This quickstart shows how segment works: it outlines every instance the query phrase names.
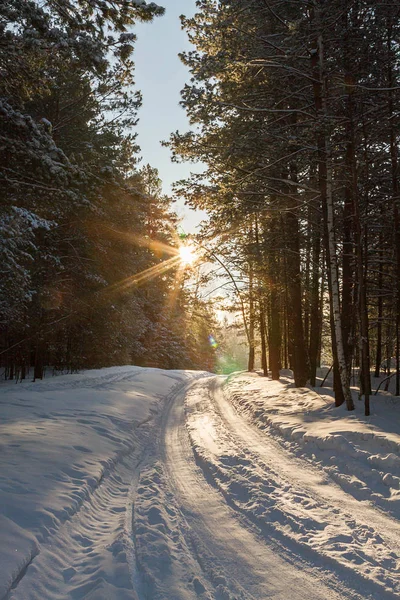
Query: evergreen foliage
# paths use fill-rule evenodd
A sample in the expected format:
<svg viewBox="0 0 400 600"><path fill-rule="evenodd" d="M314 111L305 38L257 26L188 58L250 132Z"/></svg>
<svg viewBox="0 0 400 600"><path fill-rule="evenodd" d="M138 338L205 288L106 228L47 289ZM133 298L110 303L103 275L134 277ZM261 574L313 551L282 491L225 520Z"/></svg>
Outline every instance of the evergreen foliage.
<svg viewBox="0 0 400 600"><path fill-rule="evenodd" d="M213 368L215 354L211 346L205 349L203 328L210 322L209 314L194 324L190 318L190 299L176 278L176 267L151 280L137 277L170 257L166 252L177 246L176 223L170 200L162 195L157 172L149 166L138 169L134 128L141 101L140 94L134 91L134 64L132 56L135 37L130 26L137 20L150 20L164 11L155 4L141 0L116 3L108 0L46 1L7 0L0 5L0 263L0 362L6 378L24 378L32 365L35 378L42 378L44 365L63 370L131 363L170 368Z"/></svg>
<svg viewBox="0 0 400 600"><path fill-rule="evenodd" d="M360 367L360 392L365 398L366 414L369 410L371 357L379 374L382 361L396 357L397 395L400 391L400 250L398 145L400 85L400 6L385 0L286 2L279 0L198 0L198 14L182 21L194 48L180 57L190 70L193 78L182 92L182 102L194 127L190 132L172 134L170 144L176 160L202 160L207 170L179 186L192 205L210 211L209 228L229 245L242 278L248 282L246 306L250 352L249 369L254 365L255 330L259 329L264 369L267 373L267 347L272 378L278 378L280 365L293 368L296 385L302 386L309 380L315 384L316 368L320 362L323 306L328 293L336 401L353 408L350 392L351 366Z"/></svg>

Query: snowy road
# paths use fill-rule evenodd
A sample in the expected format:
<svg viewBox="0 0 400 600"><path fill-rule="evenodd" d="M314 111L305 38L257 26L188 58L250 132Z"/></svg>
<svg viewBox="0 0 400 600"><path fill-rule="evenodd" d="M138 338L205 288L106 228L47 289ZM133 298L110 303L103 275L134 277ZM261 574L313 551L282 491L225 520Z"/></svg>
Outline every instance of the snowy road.
<svg viewBox="0 0 400 600"><path fill-rule="evenodd" d="M120 367L6 388L0 402L4 462L0 461L0 600L267 600L394 600L400 598L400 525L398 520L400 499L400 440L395 423L400 410L387 418L383 406L378 406L371 422L339 412L314 392L246 374L228 378L199 373Z"/></svg>
<svg viewBox="0 0 400 600"><path fill-rule="evenodd" d="M165 456L168 475L176 495L180 500L183 514L191 530L192 544L205 577L215 584L221 598L242 598L251 599L273 598L279 600L307 598L313 600L341 598L308 572L304 561L290 554L253 525L250 520L246 520L234 501L248 495L236 485L236 480L225 479L221 486L201 458L199 448L218 456L224 466L249 467L242 457L244 451L231 440L235 447L234 454L229 454L222 438L223 433L229 436L238 423L227 419L228 428L232 424L232 429L218 430L215 422L217 418L212 406L207 400L214 389L214 380L207 380L193 387L188 406L190 416L196 415L190 438L186 429L182 394L171 407L165 429ZM196 462L191 444L196 435ZM221 495L216 487L220 487Z"/></svg>
<svg viewBox="0 0 400 600"><path fill-rule="evenodd" d="M160 500L157 523L167 537L169 568L151 572L152 553L142 561L150 583L144 590L143 598L171 599L213 598L222 599L302 599L371 598L393 600L399 597L399 552L400 530L398 521L367 503L360 502L333 482L324 470L299 459L240 415L222 393L221 385L225 378L207 378L196 382L175 397L164 419L158 473L163 472L163 485L168 488L170 513L166 514L165 506Z"/></svg>

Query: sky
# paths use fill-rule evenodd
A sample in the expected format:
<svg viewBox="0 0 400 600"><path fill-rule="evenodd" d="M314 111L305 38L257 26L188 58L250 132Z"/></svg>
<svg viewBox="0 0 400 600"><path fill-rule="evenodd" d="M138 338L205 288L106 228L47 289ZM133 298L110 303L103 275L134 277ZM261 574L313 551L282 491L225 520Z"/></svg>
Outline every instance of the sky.
<svg viewBox="0 0 400 600"><path fill-rule="evenodd" d="M158 3L166 8L165 16L157 18L151 23L140 23L135 26L135 32L138 38L135 46L136 86L143 94L143 104L139 112L138 135L137 140L141 148L142 164L150 164L158 169L165 193L171 194L173 182L188 177L191 171L202 171L201 165L172 163L170 149L161 146L161 140L167 140L172 132L179 130L183 132L190 128L184 109L179 105L180 91L189 78L189 73L178 57L178 53L190 48L186 34L182 31L179 17L182 13L190 17L195 11L195 0L162 0ZM183 199L178 199L175 205L175 209L179 216L183 217L182 226L186 233L194 232L205 214L200 211L193 211L184 205Z"/></svg>

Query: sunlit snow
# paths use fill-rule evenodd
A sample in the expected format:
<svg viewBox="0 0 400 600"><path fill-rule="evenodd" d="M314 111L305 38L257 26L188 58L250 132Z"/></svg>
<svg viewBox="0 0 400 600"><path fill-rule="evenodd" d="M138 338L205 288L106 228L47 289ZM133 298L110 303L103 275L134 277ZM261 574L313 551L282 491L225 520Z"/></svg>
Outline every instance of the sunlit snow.
<svg viewBox="0 0 400 600"><path fill-rule="evenodd" d="M18 384L4 383L0 389L0 532L0 598L9 600L46 599L225 600L292 600L343 599L395 600L400 592L400 484L400 403L391 397L379 396L373 399L371 418L362 417L362 407L350 414L333 406L331 398L307 388L295 389L286 375L277 383L250 373L225 377L196 372L118 367Z"/></svg>

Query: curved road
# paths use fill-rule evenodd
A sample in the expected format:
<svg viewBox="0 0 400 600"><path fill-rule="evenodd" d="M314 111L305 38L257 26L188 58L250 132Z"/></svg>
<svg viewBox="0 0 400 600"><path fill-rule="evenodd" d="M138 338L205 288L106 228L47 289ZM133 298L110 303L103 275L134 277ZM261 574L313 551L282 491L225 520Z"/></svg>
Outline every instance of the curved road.
<svg viewBox="0 0 400 600"><path fill-rule="evenodd" d="M188 549L195 558L203 583L192 591L187 587L181 595L168 596L168 589L160 597L179 599L199 597L229 599L321 600L362 599L362 581L347 572L345 565L332 563L329 556L321 555L311 546L285 536L285 529L292 526L297 516L292 506L307 516L307 522L297 524L313 530L313 519L328 519L339 525L343 517L335 507L326 504L325 491L317 501L311 497L310 485L324 487L324 474L306 466L299 468L299 461L280 449L255 427L244 421L224 398L220 388L221 378L214 377L199 380L177 395L171 404L164 420L163 459L167 474L166 480L180 510L181 526ZM395 598L392 594L382 593L379 598ZM305 510L311 502L314 510Z"/></svg>

